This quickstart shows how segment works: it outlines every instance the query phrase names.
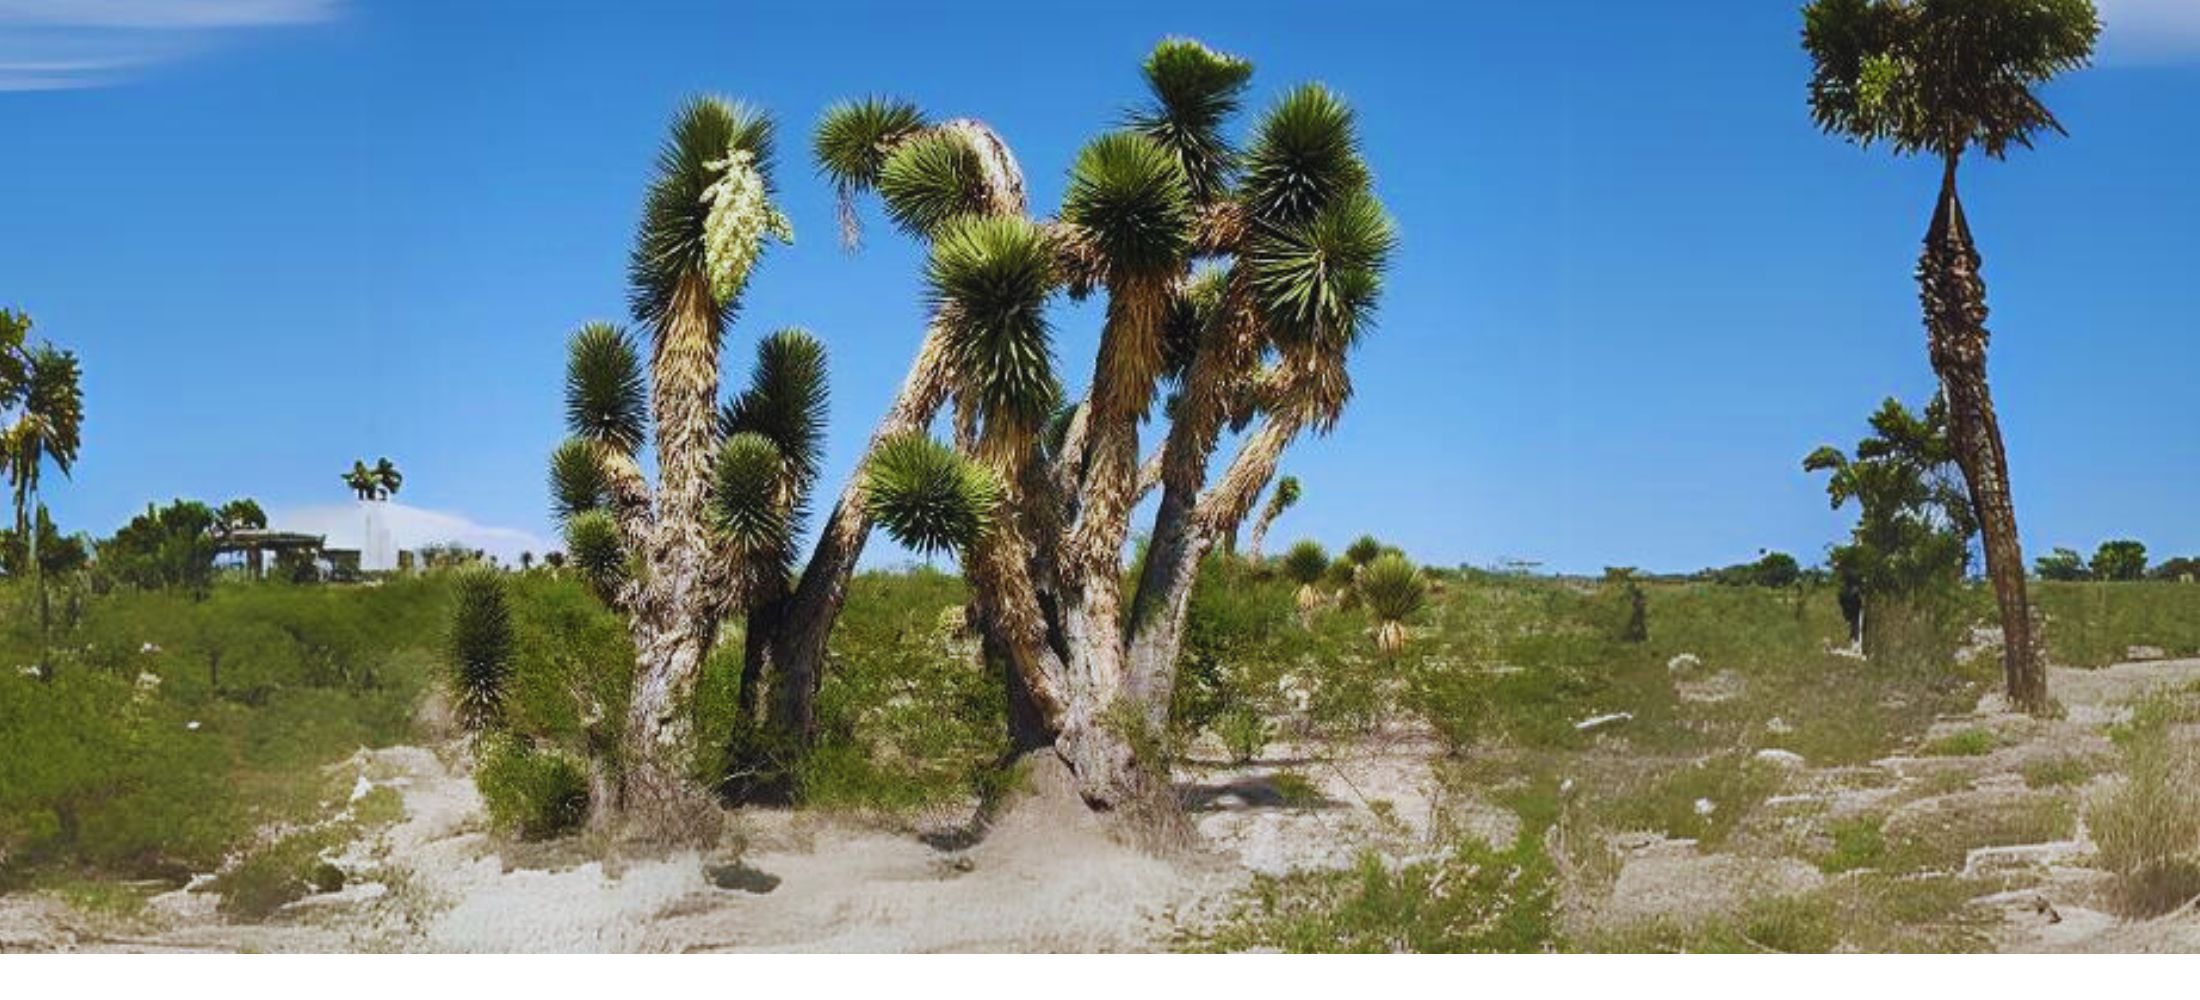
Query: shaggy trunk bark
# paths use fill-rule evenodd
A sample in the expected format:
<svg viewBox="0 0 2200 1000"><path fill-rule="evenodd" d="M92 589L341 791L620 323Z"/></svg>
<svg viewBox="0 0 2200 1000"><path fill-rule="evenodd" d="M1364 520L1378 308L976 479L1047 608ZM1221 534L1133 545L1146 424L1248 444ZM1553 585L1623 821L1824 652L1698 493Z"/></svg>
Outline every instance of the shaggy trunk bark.
<svg viewBox="0 0 2200 1000"><path fill-rule="evenodd" d="M1249 536L1247 555L1249 561L1257 564L1263 560L1264 542L1274 518L1264 512L1263 516L1257 519Z"/></svg>
<svg viewBox="0 0 2200 1000"><path fill-rule="evenodd" d="M1949 409L1951 439L1983 537L1988 574L1993 584L2002 621L2007 692L2012 704L2034 715L2049 710L2046 672L2032 630L2022 554L2017 531L2004 448L1987 381L1986 355L1989 338L1985 289L1977 253L1955 185L1958 154L1946 157L1942 189L1918 271L1933 367L1940 378Z"/></svg>
<svg viewBox="0 0 2200 1000"><path fill-rule="evenodd" d="M639 669L628 713L620 773L619 806L639 833L667 839L689 839L713 805L691 777L693 745L691 718L688 707L705 646L691 619L660 605L636 616L634 627Z"/></svg>
<svg viewBox="0 0 2200 1000"><path fill-rule="evenodd" d="M693 749L689 699L712 635L706 616L716 606L709 576L710 545L705 530L705 506L716 441L716 405L720 332L717 306L699 273L682 282L653 345L652 372L660 484L655 525L649 540L647 578L632 604L630 626L637 652L637 670L628 716L621 773L623 810L642 835L680 839L693 836L711 803L690 778Z"/></svg>

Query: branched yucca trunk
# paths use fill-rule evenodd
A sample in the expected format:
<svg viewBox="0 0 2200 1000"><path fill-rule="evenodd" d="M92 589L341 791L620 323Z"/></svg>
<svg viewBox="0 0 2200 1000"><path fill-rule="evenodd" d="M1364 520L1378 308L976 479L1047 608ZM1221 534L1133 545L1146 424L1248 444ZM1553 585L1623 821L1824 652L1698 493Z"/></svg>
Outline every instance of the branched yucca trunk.
<svg viewBox="0 0 2200 1000"><path fill-rule="evenodd" d="M793 591L775 612L751 620L752 642L745 668L762 682L774 685L778 693L771 710L775 723L806 742L815 736L815 701L830 633L846 598L848 584L864 549L872 525L863 504L863 467L857 467L832 510ZM872 434L866 457L887 440L925 429L947 399L952 371L941 333L936 326L925 335L900 392Z"/></svg>
<svg viewBox="0 0 2200 1000"><path fill-rule="evenodd" d="M661 159L632 261L635 314L651 326L648 393L625 331L602 325L576 335L566 389L571 439L553 457L553 485L575 565L631 622L638 665L620 755L624 807L662 830L681 822L695 798L689 700L724 617L745 617L739 715L767 732L756 753L798 752L815 734L815 702L831 631L874 522L916 549L959 552L984 649L1008 683L1013 744L1060 757L1091 807L1143 819L1141 831L1183 831L1159 747L1199 560L1242 521L1287 446L1307 425L1326 429L1345 402L1344 359L1375 300L1394 234L1369 188L1348 109L1316 85L1292 91L1264 121L1245 161L1218 132L1249 78L1250 65L1184 40L1168 40L1145 64L1156 106L1081 152L1059 220L1029 220L1020 166L992 130L968 118L929 125L912 105L879 99L837 106L820 124L814 150L845 198L875 189L899 227L928 243L932 319L904 384L797 575L791 539L814 476L823 420L822 345L795 330L766 338L748 389L718 408L720 337L766 234L792 238L769 198L770 122L747 110L706 98L685 110ZM1061 290L1107 296L1107 321L1087 397L1046 435L1060 393L1045 306ZM1123 554L1139 499L1162 488L1146 569L1127 596ZM1266 417L1211 490L1206 470L1226 425ZM1160 416L1163 444L1141 461L1139 431L1169 381L1178 393ZM645 435L653 411L660 482L653 495L633 456ZM951 447L932 440L931 427L952 400ZM741 768L741 783L774 770L784 759ZM1281 376L1263 366L1269 353L1289 359ZM1195 274L1194 257L1226 263Z"/></svg>
<svg viewBox="0 0 2200 1000"><path fill-rule="evenodd" d="M2024 569L2002 440L1987 381L1986 360L1988 342L1986 292L1979 261L1956 186L1956 157L1947 158L1938 204L1918 270L1932 363L1948 403L1950 437L1980 526L1989 577L1994 588L2002 622L2007 693L2014 706L2035 714L2049 710L2045 669L2032 627Z"/></svg>

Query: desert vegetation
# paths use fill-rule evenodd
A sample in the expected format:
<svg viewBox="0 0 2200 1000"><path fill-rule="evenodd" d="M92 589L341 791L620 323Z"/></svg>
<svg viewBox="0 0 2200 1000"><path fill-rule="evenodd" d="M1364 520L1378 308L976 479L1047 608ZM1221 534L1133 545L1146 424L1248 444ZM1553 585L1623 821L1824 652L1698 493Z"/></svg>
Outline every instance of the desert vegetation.
<svg viewBox="0 0 2200 1000"><path fill-rule="evenodd" d="M1820 553L1744 547L1699 570L1614 565L1590 575L1443 563L1375 510L1343 527L1308 516L1328 486L1285 453L1348 419L1354 367L1402 244L1350 105L1323 83L1293 83L1255 106L1252 62L1186 38L1163 39L1125 79L1131 106L1065 159L1059 204L1036 207L1015 150L991 125L880 95L830 105L797 143L775 111L710 95L677 106L639 198L622 321L582 320L565 335L560 429L543 481L560 548L507 561L459 541L412 547L388 570L326 553L253 498L154 501L104 537L62 531L40 498L89 448L80 360L0 311L0 452L13 518L0 539L0 949L456 950L1957 951L2200 947L2200 594L2193 563L2119 536L2022 560L2002 434L1986 379L1986 291L1955 181L1968 153L1996 159L2062 127L2035 90L2088 61L2100 25L2086 0L1812 0L1801 9L1811 117L1827 133L1939 161L1941 187L1916 273L1937 391L1879 407L1778 460L1847 523ZM835 425L828 334L790 326L746 337L743 306L796 236L778 178L792 168L829 179L846 249L878 213L922 262L907 373L873 427ZM354 500L385 513L407 478L386 456L337 473ZM1064 358L1054 324L1083 301L1100 326L1090 358ZM845 480L825 482L832 435L862 442ZM880 559L877 530L924 563Z"/></svg>

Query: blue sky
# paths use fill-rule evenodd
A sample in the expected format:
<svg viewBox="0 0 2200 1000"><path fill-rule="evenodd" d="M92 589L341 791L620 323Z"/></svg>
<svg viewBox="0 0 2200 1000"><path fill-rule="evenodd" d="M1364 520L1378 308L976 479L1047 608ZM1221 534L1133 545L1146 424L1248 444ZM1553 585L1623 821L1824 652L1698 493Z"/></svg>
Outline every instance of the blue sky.
<svg viewBox="0 0 2200 1000"><path fill-rule="evenodd" d="M834 357L830 482L835 489L905 369L923 320L917 249L876 219L860 255L836 246L831 195L804 156L808 125L835 98L893 92L939 115L985 117L1015 145L1041 210L1056 204L1074 150L1140 97L1137 61L1163 35L1188 34L1256 61L1255 110L1297 81L1325 80L1360 109L1368 152L1405 238L1375 334L1355 363L1359 395L1335 435L1301 442L1285 461L1307 492L1275 532L1338 544L1370 530L1437 564L1519 557L1578 572L1616 563L1677 570L1742 560L1769 546L1814 559L1847 529L1799 461L1817 443L1851 443L1881 397L1920 401L1932 390L1910 273L1937 177L1934 168L1817 135L1806 115L1795 3L1756 0L1685 3L813 5L368 2L364 0L0 0L0 296L85 359L89 414L85 452L73 481L49 478L48 498L65 528L109 532L151 499L248 495L302 524L346 500L336 474L356 457L392 456L409 474L402 500L446 518L436 529L550 537L542 465L558 434L563 338L588 318L623 319L625 253L664 120L685 94L712 90L758 102L784 125L779 183L800 244L770 251L731 339L737 366L759 333L796 323L823 335ZM2137 536L2159 554L2200 552L2200 436L2191 387L2200 365L2200 184L2200 5L2182 0L2108 0L2103 60L2047 95L2074 133L2004 163L1970 162L1964 182L1994 304L1993 375L2028 549ZM1072 308L1058 316L1066 369L1086 371L1098 315Z"/></svg>

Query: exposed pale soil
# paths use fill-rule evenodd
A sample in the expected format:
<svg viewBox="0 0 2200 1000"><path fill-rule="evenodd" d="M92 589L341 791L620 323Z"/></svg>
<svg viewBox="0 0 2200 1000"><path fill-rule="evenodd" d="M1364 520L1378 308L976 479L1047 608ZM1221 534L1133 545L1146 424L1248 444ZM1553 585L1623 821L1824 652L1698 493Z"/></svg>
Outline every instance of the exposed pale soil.
<svg viewBox="0 0 2200 1000"><path fill-rule="evenodd" d="M258 923L224 919L204 882L154 895L138 916L80 912L49 893L0 895L0 950L193 951L1111 951L1166 949L1182 928L1221 918L1253 874L1348 866L1368 848L1400 860L1441 853L1454 835L1509 844L1521 820L1491 802L1437 780L1437 746L1425 732L1381 732L1345 747L1277 743L1263 759L1240 767L1199 755L1178 776L1203 846L1163 859L1117 843L1063 791L1059 774L1038 771L1035 792L973 842L954 815L891 824L758 809L736 814L719 850L639 857L585 838L552 845L521 845L487 834L480 801L456 756L410 746L361 751L343 764L356 802L375 786L397 790L404 819L371 830L330 859L348 875L343 890L304 898ZM1612 834L1604 844L1617 872L1572 888L1567 906L1592 928L1620 928L1643 921L1685 921L1737 910L1752 897L1806 892L1831 880L1778 832L1801 816L1885 815L1890 829L2008 807L2031 795L2020 773L2028 760L2113 753L2101 731L2152 685L2200 682L2200 660L2133 663L2096 671L2055 670L2050 682L2067 715L2047 723L2008 713L1990 696L1970 715L1938 721L1929 737L1984 727L2002 742L1988 755L1959 758L1894 756L1863 767L1817 768L1788 754L1760 754L1782 768L1782 790L1750 815L1742 834L1716 852L1653 832ZM1980 882L1979 904L2001 914L1989 932L1993 946L2010 951L2200 951L2200 913L2126 922L2107 914L2103 873L2087 867L2092 847L2083 826L2071 841L1972 850L1961 873ZM1727 697L1739 677L1681 678L1690 701Z"/></svg>

